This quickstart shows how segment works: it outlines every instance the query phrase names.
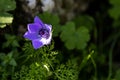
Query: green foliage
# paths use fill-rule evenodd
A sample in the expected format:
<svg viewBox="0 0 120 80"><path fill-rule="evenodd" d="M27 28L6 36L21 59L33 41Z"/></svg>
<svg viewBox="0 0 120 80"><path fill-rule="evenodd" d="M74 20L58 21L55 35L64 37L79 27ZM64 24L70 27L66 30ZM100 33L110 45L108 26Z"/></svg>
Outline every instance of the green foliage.
<svg viewBox="0 0 120 80"><path fill-rule="evenodd" d="M18 49L17 49L19 46L17 37L12 35L6 34L5 35L5 39L6 43L5 41L1 47L2 47L1 51L3 49L4 51L4 48L6 52L0 52L0 79L3 80L7 80L8 76L10 76L14 74L15 66L16 68L17 64L16 58L18 58Z"/></svg>
<svg viewBox="0 0 120 80"><path fill-rule="evenodd" d="M7 64L9 64L13 66L16 66L17 64L14 58L16 56L17 57L18 56L18 52L17 49L19 46L18 40L16 36L11 35L7 34L5 34L5 36L6 42L3 43L2 48L4 49L13 48L9 51L7 52L9 53L4 54L6 53L1 53L1 56L0 57L3 63L1 63L5 66L7 66Z"/></svg>
<svg viewBox="0 0 120 80"><path fill-rule="evenodd" d="M58 16L56 15L54 15L46 12L44 13L39 15L40 17L43 21L44 22L52 25L53 31L53 37L59 36L58 35L61 29L61 27L59 23L60 21Z"/></svg>
<svg viewBox="0 0 120 80"><path fill-rule="evenodd" d="M72 60L67 60L69 61L65 64L60 64L62 65L58 66L55 72L56 73L58 77L57 78L60 80L78 80L78 74L79 72L78 67L76 61L76 59L70 59ZM57 80L56 78L54 79Z"/></svg>
<svg viewBox="0 0 120 80"><path fill-rule="evenodd" d="M16 72L15 73L13 77L12 75L12 79L15 80L47 80L52 78L52 79L54 78L56 80L56 79L61 80L78 80L78 76L79 70L77 69L79 69L77 65L77 61L75 57L75 59L72 59L68 60L66 64L62 64L59 66L60 65L55 66L57 65L55 64L60 64L59 59L59 57L57 60L57 55L58 57L60 53L59 53L56 51L52 51L52 50L54 46L53 45L55 44L51 43L53 44L49 46L45 46L37 50L34 50L32 47L31 43L25 43L25 46L23 47L24 55L26 55L21 58L18 59L20 59L20 62L22 58L22 63L18 65L24 64L26 64L19 68L21 69Z"/></svg>
<svg viewBox="0 0 120 80"><path fill-rule="evenodd" d="M118 0L110 0L110 2L113 6L114 7L109 10L109 14L115 19L118 19L120 15L119 8L120 10L120 1Z"/></svg>
<svg viewBox="0 0 120 80"><path fill-rule="evenodd" d="M52 75L52 72L49 68L53 66L51 65L57 61L55 57L57 56L54 56L58 54L58 53L54 51L52 51L52 50L54 46L52 45L54 45L53 42L51 46L45 46L37 50L34 50L31 44L32 43L27 42L29 43L25 43L25 46L23 48L24 55L20 56L19 60L17 61L21 61L22 60L21 64L18 65L23 65L20 69L20 71L17 71L13 77L12 76L13 80L34 80L32 79L39 80L47 80L49 77L50 76ZM25 65L22 64L27 64Z"/></svg>
<svg viewBox="0 0 120 80"><path fill-rule="evenodd" d="M108 5L104 6L108 0L104 2L105 1L98 1L99 3L100 2L97 7L93 7L97 1L94 0L90 2L90 6L88 9L92 7L93 8L91 10L87 10L87 14L82 13L80 15L79 10L75 9L76 12L68 11L63 8L67 5L62 3L62 7L60 11L63 11L64 15L62 16L62 15L58 16L57 14L45 12L44 12L38 15L44 23L51 24L53 29L53 39L56 39L49 45L48 45L36 50L33 47L31 41L26 40L24 41L13 35L5 34L5 38L4 43L1 43L0 62L0 80L104 80L109 79L107 80L112 80L112 78L115 80L120 80L120 70L116 68L116 65L119 66L119 64L114 64L114 67L112 64L112 59L116 58L114 56L118 55L119 51L113 49L119 49L119 42L114 43L113 47L110 42L112 42L119 41L120 33L119 29L120 23L119 24L120 20L119 21L120 14L119 10L120 6L120 1L118 0L109 0L109 2L114 6L109 10L109 14L108 13L108 12L103 10L108 10ZM9 14L6 12L15 9L15 0L1 0L0 3L0 28L2 28L7 25L5 24L11 25L11 24L13 17ZM60 17L64 18L63 17L72 12L73 15L73 20L68 22L66 18L65 22L67 24L62 24L59 22L63 22ZM73 9L77 7L81 9L84 8L84 3L80 8L77 4L77 2L75 2L75 6L73 6ZM113 20L113 24L111 23L104 23L110 20L111 19L112 16ZM61 2L65 3L68 1L61 0ZM112 25L111 26L110 25L108 29L108 24ZM54 49L54 42L56 47ZM112 46L109 50L110 45ZM116 70L117 71L113 71L115 68ZM93 4L91 7L91 3L93 3ZM22 44L19 44L19 40L20 42ZM63 42L65 44L60 44ZM101 45L105 45L103 46L101 48ZM84 1L85 5L86 6L86 1L85 3ZM109 17L109 15L110 14L111 17ZM106 33L110 31L110 33ZM95 38L93 38L94 36L95 34ZM109 21L112 22L112 20ZM95 22L94 20L95 17ZM112 31L111 29L112 26ZM103 40L105 39L106 41ZM89 46L88 44L89 41Z"/></svg>
<svg viewBox="0 0 120 80"><path fill-rule="evenodd" d="M0 59L2 60L1 65L4 66L10 65L14 66L18 65L17 64L14 58L13 57L13 52L11 52L6 55L2 53L0 55Z"/></svg>
<svg viewBox="0 0 120 80"><path fill-rule="evenodd" d="M48 72L44 66L40 64L36 63L33 63L29 66L22 66L20 71L15 73L14 78L13 76L13 80L47 80L48 75L49 76Z"/></svg>
<svg viewBox="0 0 120 80"><path fill-rule="evenodd" d="M5 34L5 37L7 41L3 44L3 48L12 47L16 47L14 48L19 47L19 42L18 44L17 37L16 36L12 36L8 34Z"/></svg>
<svg viewBox="0 0 120 80"><path fill-rule="evenodd" d="M54 43L52 42L53 43L49 46L45 46L37 50L35 50L30 42L27 43L26 42L23 48L23 50L26 56L24 56L28 58L25 60L30 59L31 61L31 58L35 59L35 62L37 60L44 61L44 58L46 61L46 57L52 58L51 59L51 61L54 57L52 56L57 55L57 52L51 50L54 48ZM42 59L39 59L40 58Z"/></svg>
<svg viewBox="0 0 120 80"><path fill-rule="evenodd" d="M14 73L15 68L17 65L17 63L14 56L14 52L13 51L7 54L1 53L0 54L0 79L5 80L7 80L8 76L15 74Z"/></svg>
<svg viewBox="0 0 120 80"><path fill-rule="evenodd" d="M60 37L63 42L65 42L65 46L69 49L76 49L74 48L79 49L84 49L86 47L88 40L89 42L90 37L89 32L87 28L83 26L80 26L80 27L76 29L75 26L76 25L72 22L68 22L67 24L66 22L66 25L62 27L62 31Z"/></svg>

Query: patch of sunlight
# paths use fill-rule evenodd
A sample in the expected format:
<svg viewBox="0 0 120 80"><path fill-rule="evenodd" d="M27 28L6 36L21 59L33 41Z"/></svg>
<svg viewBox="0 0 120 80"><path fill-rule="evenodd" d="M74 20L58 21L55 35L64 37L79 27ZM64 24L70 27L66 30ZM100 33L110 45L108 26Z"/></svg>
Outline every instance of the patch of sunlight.
<svg viewBox="0 0 120 80"><path fill-rule="evenodd" d="M13 17L6 17L0 16L0 28L6 27L4 26L7 24L8 24L12 23Z"/></svg>
<svg viewBox="0 0 120 80"><path fill-rule="evenodd" d="M0 15L0 23L11 23L13 19L13 17L1 17Z"/></svg>
<svg viewBox="0 0 120 80"><path fill-rule="evenodd" d="M0 28L4 28L6 25L7 24L0 24Z"/></svg>

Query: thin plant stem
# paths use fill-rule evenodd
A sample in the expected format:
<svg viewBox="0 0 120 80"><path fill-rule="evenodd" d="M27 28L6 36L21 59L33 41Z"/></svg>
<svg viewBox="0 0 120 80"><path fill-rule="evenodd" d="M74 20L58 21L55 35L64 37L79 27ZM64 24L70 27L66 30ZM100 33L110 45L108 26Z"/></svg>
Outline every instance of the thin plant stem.
<svg viewBox="0 0 120 80"><path fill-rule="evenodd" d="M115 44L117 40L118 39L115 39L112 44L110 48L109 55L109 65L108 76L108 80L110 80L112 75L112 55Z"/></svg>
<svg viewBox="0 0 120 80"><path fill-rule="evenodd" d="M93 64L95 71L95 79L93 80L97 80L97 69L96 64L93 58L91 56L91 60Z"/></svg>

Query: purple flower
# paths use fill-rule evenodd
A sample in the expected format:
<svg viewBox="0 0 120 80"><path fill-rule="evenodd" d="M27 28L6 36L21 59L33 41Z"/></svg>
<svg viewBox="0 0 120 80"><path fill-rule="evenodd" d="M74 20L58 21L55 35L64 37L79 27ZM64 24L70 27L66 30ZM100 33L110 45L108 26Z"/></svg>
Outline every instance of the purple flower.
<svg viewBox="0 0 120 80"><path fill-rule="evenodd" d="M42 46L50 44L52 36L52 26L47 24L45 24L39 19L40 18L36 16L34 19L34 23L28 24L28 28L27 26L28 30L24 35L24 37L32 41L32 44L35 50L36 49L43 47Z"/></svg>

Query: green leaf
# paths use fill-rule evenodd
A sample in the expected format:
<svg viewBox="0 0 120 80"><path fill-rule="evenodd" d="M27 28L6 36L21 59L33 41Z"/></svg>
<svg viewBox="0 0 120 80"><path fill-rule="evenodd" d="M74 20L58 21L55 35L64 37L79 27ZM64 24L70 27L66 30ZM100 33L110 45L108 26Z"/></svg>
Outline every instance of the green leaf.
<svg viewBox="0 0 120 80"><path fill-rule="evenodd" d="M86 47L87 43L88 42L90 38L89 31L86 27L80 26L79 28L75 29L75 24L73 22L70 22L66 23L66 25L62 27L61 31L62 30L60 37L63 42L64 42L66 47L71 50L76 48L77 49L84 49Z"/></svg>
<svg viewBox="0 0 120 80"><path fill-rule="evenodd" d="M12 47L19 47L19 44L17 40L17 37L13 35L5 34L5 37L7 41L4 43L3 44L2 48L3 46L3 48Z"/></svg>
<svg viewBox="0 0 120 80"><path fill-rule="evenodd" d="M14 47L19 47L19 44L17 40L13 40L12 45Z"/></svg>
<svg viewBox="0 0 120 80"><path fill-rule="evenodd" d="M90 38L90 36L88 32L89 32L87 28L86 27L82 27L81 25L81 27L77 29L76 34L78 35L77 38L78 38L76 43L77 47L77 49L84 49L86 47L87 43L85 42L88 42Z"/></svg>
<svg viewBox="0 0 120 80"><path fill-rule="evenodd" d="M67 41L68 39L71 40L69 39L71 35L74 35L75 31L75 24L73 22L69 22L67 23L66 24L66 25L62 27L62 32L60 36L63 41Z"/></svg>
<svg viewBox="0 0 120 80"><path fill-rule="evenodd" d="M15 9L15 1L13 0L1 0L0 3L1 8L0 6L0 13L2 11L3 12Z"/></svg>
<svg viewBox="0 0 120 80"><path fill-rule="evenodd" d="M115 19L119 19L118 18L120 15L120 10L119 12L120 6L120 0L110 0L110 3L114 6L109 10L109 14Z"/></svg>
<svg viewBox="0 0 120 80"><path fill-rule="evenodd" d="M12 59L13 53L14 52L11 52L7 55L9 59Z"/></svg>
<svg viewBox="0 0 120 80"><path fill-rule="evenodd" d="M75 48L75 44L74 41L75 43L75 38L71 37L69 37L69 39L65 44L66 47L71 50Z"/></svg>
<svg viewBox="0 0 120 80"><path fill-rule="evenodd" d="M14 58L12 58L9 63L9 64L13 66L17 66L17 64Z"/></svg>

